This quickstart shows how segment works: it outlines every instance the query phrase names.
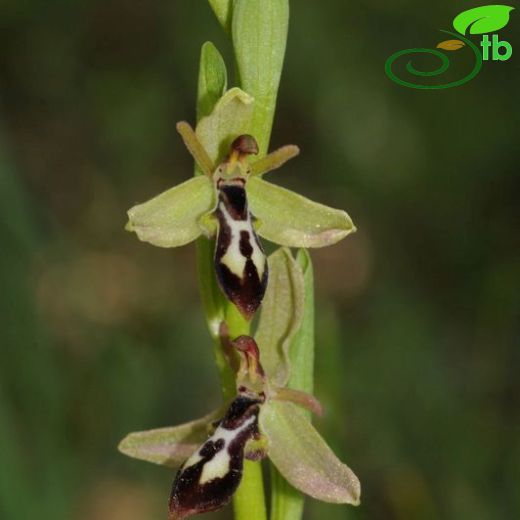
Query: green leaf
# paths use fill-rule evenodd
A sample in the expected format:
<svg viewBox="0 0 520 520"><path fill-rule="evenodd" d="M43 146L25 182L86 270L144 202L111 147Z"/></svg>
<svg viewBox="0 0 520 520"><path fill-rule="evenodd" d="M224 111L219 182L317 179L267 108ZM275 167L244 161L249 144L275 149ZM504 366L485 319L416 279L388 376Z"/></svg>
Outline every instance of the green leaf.
<svg viewBox="0 0 520 520"><path fill-rule="evenodd" d="M328 207L310 200L298 194L263 180L258 177L253 177L248 180L246 186L251 213L261 221L258 232L263 238L284 246L305 248L316 247L322 247L334 244L355 230L355 226L346 212Z"/></svg>
<svg viewBox="0 0 520 520"><path fill-rule="evenodd" d="M232 0L208 0L210 5L214 12L219 22L222 26L226 32L229 32L231 22L232 4Z"/></svg>
<svg viewBox="0 0 520 520"><path fill-rule="evenodd" d="M269 274L269 281L263 303L259 324L255 337L261 353L261 362L270 383L281 388L287 383L290 373L290 367L289 350L294 336L300 328L303 314L304 284L302 271L292 256L290 251L286 249L279 249L268 258Z"/></svg>
<svg viewBox="0 0 520 520"><path fill-rule="evenodd" d="M200 60L198 84L197 107L197 120L207 116L211 113L218 100L222 97L227 88L227 73L225 63L221 55L215 46L211 42L207 42L202 45Z"/></svg>
<svg viewBox="0 0 520 520"><path fill-rule="evenodd" d="M132 207L128 212L129 219L126 230L136 232L140 240L161 247L178 247L194 240L202 233L198 221L199 217L214 207L215 191L211 180L204 176L198 176L168 190L142 204Z"/></svg>
<svg viewBox="0 0 520 520"><path fill-rule="evenodd" d="M274 114L279 83L283 65L287 37L289 13L289 5L288 0L235 0L233 9L232 26L232 36L240 87L255 98L255 104L252 124L249 133L255 137L258 143L260 157L264 156L267 152Z"/></svg>
<svg viewBox="0 0 520 520"><path fill-rule="evenodd" d="M343 503L355 505L360 504L360 485L359 481L353 472L337 458L330 448L311 424L309 420L301 409L291 403L278 401L269 401L261 409L259 420L261 432L267 437L269 446L268 451L270 459L287 481L300 491L319 500L334 503Z"/></svg>
<svg viewBox="0 0 520 520"><path fill-rule="evenodd" d="M249 131L253 108L253 98L238 88L232 88L223 95L222 98L218 101L210 115L202 118L199 122L196 128L196 134L200 142L205 149L214 164L220 164L229 150L231 143L236 137Z"/></svg>
<svg viewBox="0 0 520 520"><path fill-rule="evenodd" d="M508 25L510 13L515 7L504 5L487 5L467 10L459 14L453 21L454 28L460 33L464 35L468 29L470 34L482 34L494 32Z"/></svg>
<svg viewBox="0 0 520 520"><path fill-rule="evenodd" d="M120 442L118 449L125 455L157 464L175 468L179 467L207 439L212 423L221 417L222 411L217 410L199 419L177 426L130 433Z"/></svg>

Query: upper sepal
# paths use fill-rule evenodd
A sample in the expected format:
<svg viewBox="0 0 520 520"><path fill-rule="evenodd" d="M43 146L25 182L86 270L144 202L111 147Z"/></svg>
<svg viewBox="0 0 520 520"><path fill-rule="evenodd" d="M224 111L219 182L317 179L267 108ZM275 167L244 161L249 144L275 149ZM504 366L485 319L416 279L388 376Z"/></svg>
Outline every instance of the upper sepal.
<svg viewBox="0 0 520 520"><path fill-rule="evenodd" d="M296 193L256 177L251 177L246 186L249 202L252 214L262 222L257 231L259 235L275 243L288 247L311 248L332 245L356 230L351 218L345 211L334 209L312 201Z"/></svg>
<svg viewBox="0 0 520 520"><path fill-rule="evenodd" d="M330 448L312 425L303 411L292 403L281 401L268 401L263 405L259 418L260 432L267 437L269 457L280 472L289 483L297 489L308 495L326 502L359 505L361 491L359 480L351 470L337 458Z"/></svg>
<svg viewBox="0 0 520 520"><path fill-rule="evenodd" d="M198 176L190 179L164 192L144 203L132 207L128 212L129 221L125 229L136 232L140 240L162 247L176 247L189 243L201 235L201 228L199 224L199 218L214 207L214 188L210 178L203 176Z"/></svg>
<svg viewBox="0 0 520 520"><path fill-rule="evenodd" d="M214 165L221 163L225 157L233 140L238 136L249 132L254 100L253 98L241 89L234 87L227 91L218 101L210 115L201 119L197 125L196 130L196 134L198 139Z"/></svg>

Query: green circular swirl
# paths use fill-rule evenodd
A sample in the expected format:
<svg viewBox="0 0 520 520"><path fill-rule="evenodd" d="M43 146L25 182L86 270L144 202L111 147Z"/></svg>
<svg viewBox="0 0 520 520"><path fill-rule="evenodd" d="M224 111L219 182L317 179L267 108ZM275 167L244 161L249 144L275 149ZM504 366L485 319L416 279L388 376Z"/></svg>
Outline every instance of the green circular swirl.
<svg viewBox="0 0 520 520"><path fill-rule="evenodd" d="M427 77L437 76L445 72L449 67L449 58L443 53L435 49L420 48L406 49L393 54L385 61L385 72L390 79L400 85L417 89L444 89L462 85L474 78L479 72L482 66L482 56L478 47L468 39L457 33L453 33L442 29L441 31L462 40L473 51L475 58L475 63L473 68L468 75L459 80L439 85L424 85L413 83L403 80L394 74L392 67L393 63L399 58L404 55L419 53L427 53L435 56L441 60L440 66L432 71L419 71L413 65L411 59L406 66L406 70L411 74L416 76Z"/></svg>

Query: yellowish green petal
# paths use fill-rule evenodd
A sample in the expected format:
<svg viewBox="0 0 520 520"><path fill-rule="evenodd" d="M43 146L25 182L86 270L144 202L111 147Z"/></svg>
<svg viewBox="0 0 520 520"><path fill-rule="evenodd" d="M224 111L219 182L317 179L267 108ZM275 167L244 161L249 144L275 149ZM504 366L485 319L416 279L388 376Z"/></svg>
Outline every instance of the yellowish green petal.
<svg viewBox="0 0 520 520"><path fill-rule="evenodd" d="M298 155L300 151L296 145L286 145L270 153L261 159L252 163L251 166L251 175L261 175L279 167L292 158Z"/></svg>
<svg viewBox="0 0 520 520"><path fill-rule="evenodd" d="M196 136L195 132L189 124L183 120L177 123L176 128L181 136L186 147L194 159L197 166L201 169L202 173L208 176L211 176L214 170L214 165Z"/></svg>
<svg viewBox="0 0 520 520"><path fill-rule="evenodd" d="M201 216L211 210L215 204L215 190L212 182L207 176L198 176L172 188L144 203L133 207L128 212L129 221L125 229L135 232L140 240L161 247L177 247L188 243L196 239L201 233L201 228L198 221Z"/></svg>
<svg viewBox="0 0 520 520"><path fill-rule="evenodd" d="M252 177L248 181L246 186L250 208L253 215L262 221L262 225L258 229L258 234L270 241L284 246L305 248L322 247L334 244L356 230L355 226L347 213L312 201L300 195L274 184L265 181L258 177Z"/></svg>
<svg viewBox="0 0 520 520"><path fill-rule="evenodd" d="M230 148L232 141L240 135L249 133L253 107L253 98L239 88L232 88L225 93L217 103L210 115L201 119L196 128L196 134L200 142L206 151L213 164L218 164L223 161Z"/></svg>
<svg viewBox="0 0 520 520"><path fill-rule="evenodd" d="M304 283L302 271L288 249L279 249L268 258L269 272L269 281L262 306L260 319L255 338L258 344L261 354L260 360L270 383L275 386L282 387L287 383L290 372L289 350L293 337L300 328L303 313L304 297Z"/></svg>
<svg viewBox="0 0 520 520"><path fill-rule="evenodd" d="M118 447L119 451L130 457L170 467L178 468L202 444L206 441L210 432L211 424L219 418L222 412L217 410L201 418L178 426L161 428L128 434L120 443Z"/></svg>
<svg viewBox="0 0 520 520"><path fill-rule="evenodd" d="M288 482L297 489L310 496L326 502L359 505L361 490L359 480L349 467L342 463L311 424L308 418L300 408L292 403L277 401L269 401L262 408L259 419L261 432L268 438L268 453L272 462Z"/></svg>

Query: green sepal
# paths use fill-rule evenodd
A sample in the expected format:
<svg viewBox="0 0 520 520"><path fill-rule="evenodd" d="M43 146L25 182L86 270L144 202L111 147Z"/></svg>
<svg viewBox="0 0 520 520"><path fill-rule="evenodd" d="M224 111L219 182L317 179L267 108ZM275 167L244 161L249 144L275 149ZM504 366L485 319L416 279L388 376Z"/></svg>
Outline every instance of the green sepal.
<svg viewBox="0 0 520 520"><path fill-rule="evenodd" d="M196 134L200 142L205 149L214 164L220 164L228 153L232 142L238 135L249 133L251 119L253 108L253 98L245 92L238 88L232 88L225 93L216 104L210 115L201 119L197 125L196 130Z"/></svg>
<svg viewBox="0 0 520 520"><path fill-rule="evenodd" d="M263 301L259 324L255 336L261 352L261 362L266 374L269 384L274 387L284 387L289 379L290 367L289 349L294 336L300 328L303 314L304 292L304 284L303 275L301 270L288 249L281 248L268 257L269 273L269 283Z"/></svg>
<svg viewBox="0 0 520 520"><path fill-rule="evenodd" d="M349 467L341 462L312 425L304 412L297 406L289 402L277 401L268 401L262 407L259 418L260 432L267 437L269 447L268 451L270 459L286 480L297 489L312 497L326 502L358 505L360 501L360 484L358 479Z"/></svg>
<svg viewBox="0 0 520 520"><path fill-rule="evenodd" d="M334 244L356 230L355 226L347 213L312 201L296 193L266 181L258 177L253 177L248 180L246 187L250 209L253 215L262 221L262 225L258 229L258 234L268 240L283 246L305 248L322 247Z"/></svg>
<svg viewBox="0 0 520 520"><path fill-rule="evenodd" d="M202 232L198 219L214 207L215 191L212 181L206 176L198 176L191 179L166 191L146 202L132 207L128 212L129 220L125 229L135 232L140 240L161 247L177 247L188 243L196 239Z"/></svg>
<svg viewBox="0 0 520 520"><path fill-rule="evenodd" d="M312 394L314 390L314 345L315 341L314 334L314 281L312 261L308 251L304 249L299 249L296 255L296 262L301 270L303 275L304 287L304 309L302 318L301 327L293 338L290 349L291 371L288 387Z"/></svg>
<svg viewBox="0 0 520 520"><path fill-rule="evenodd" d="M307 250L301 249L297 251L296 260L303 274L304 286L304 309L301 327L293 337L289 351L291 366L291 371L288 383L289 389L295 389L312 395L313 391L314 359L314 292L313 271L311 259ZM304 495L289 484L271 462L271 520L301 520L304 506ZM301 412L311 419L311 412L300 407Z"/></svg>
<svg viewBox="0 0 520 520"><path fill-rule="evenodd" d="M177 426L161 428L144 431L130 433L121 441L118 447L119 451L130 457L174 468L178 468L206 440L211 430L212 423L220 418L223 410L217 410L199 419Z"/></svg>

